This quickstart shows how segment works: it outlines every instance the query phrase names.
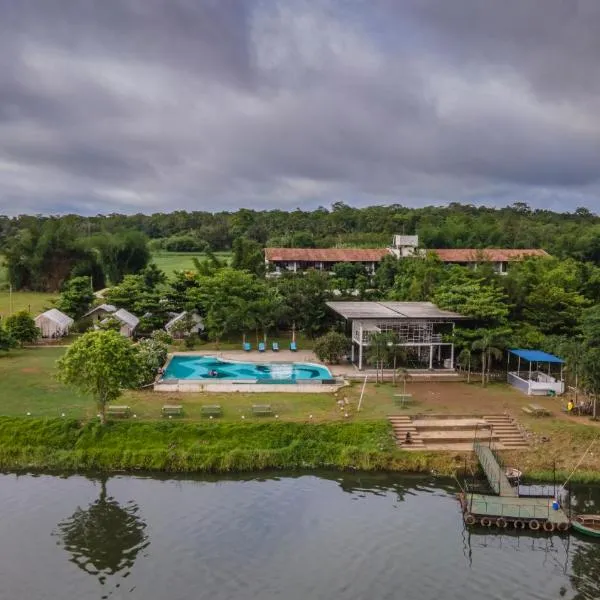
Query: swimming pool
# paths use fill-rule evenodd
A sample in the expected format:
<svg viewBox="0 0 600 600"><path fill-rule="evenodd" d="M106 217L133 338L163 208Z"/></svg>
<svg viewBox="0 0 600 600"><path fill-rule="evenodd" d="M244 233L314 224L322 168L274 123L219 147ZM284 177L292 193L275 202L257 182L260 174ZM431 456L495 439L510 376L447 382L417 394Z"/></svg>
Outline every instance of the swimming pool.
<svg viewBox="0 0 600 600"><path fill-rule="evenodd" d="M332 380L332 375L328 368L321 365L309 363L281 363L277 362L267 363L237 362L223 360L219 358L210 356L178 356L173 357L168 364L162 377L163 381L176 380L205 380L214 382L223 381L258 381L262 383L292 383L313 381L317 383L323 380Z"/></svg>

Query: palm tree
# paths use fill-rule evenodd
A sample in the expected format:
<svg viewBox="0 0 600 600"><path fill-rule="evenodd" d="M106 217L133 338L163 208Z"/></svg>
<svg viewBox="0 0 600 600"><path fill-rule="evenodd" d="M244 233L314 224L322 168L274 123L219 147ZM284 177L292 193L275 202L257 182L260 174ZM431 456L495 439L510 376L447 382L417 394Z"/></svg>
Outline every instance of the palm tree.
<svg viewBox="0 0 600 600"><path fill-rule="evenodd" d="M400 367L397 372L400 376L400 378L403 383L403 388L402 393L405 397L406 395L406 386L407 382L411 380L411 376L409 370L404 367Z"/></svg>
<svg viewBox="0 0 600 600"><path fill-rule="evenodd" d="M482 386L485 387L489 378L489 372L491 364L493 358L499 360L502 358L503 354L502 350L494 345L501 342L500 341L496 332L485 330L480 333L481 337L472 343L471 349L480 352L482 364Z"/></svg>
<svg viewBox="0 0 600 600"><path fill-rule="evenodd" d="M371 360L375 363L376 375L376 382L379 382L379 369L381 369L381 378L383 382L383 369L384 363L388 361L390 357L390 347L393 347L395 343L395 336L390 332L377 332L370 337L368 350L367 353L369 360Z"/></svg>
<svg viewBox="0 0 600 600"><path fill-rule="evenodd" d="M467 366L467 383L470 383L471 369L472 352L471 348L465 347L460 353L458 357L458 363L464 368L465 363Z"/></svg>
<svg viewBox="0 0 600 600"><path fill-rule="evenodd" d="M581 340L575 339L567 341L561 346L560 351L566 360L566 366L565 371L574 377L573 383L575 392L574 399L575 406L577 405L578 399L579 377L586 348L585 344Z"/></svg>

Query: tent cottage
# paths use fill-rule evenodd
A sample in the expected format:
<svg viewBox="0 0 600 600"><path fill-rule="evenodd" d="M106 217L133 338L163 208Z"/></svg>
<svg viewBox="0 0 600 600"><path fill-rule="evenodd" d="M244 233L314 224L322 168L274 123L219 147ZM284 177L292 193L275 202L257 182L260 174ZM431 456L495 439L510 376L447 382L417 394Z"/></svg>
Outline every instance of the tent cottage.
<svg viewBox="0 0 600 600"><path fill-rule="evenodd" d="M198 333L204 330L204 325L202 319L197 312L188 313L188 311L184 311L173 316L170 321L166 323L164 327L167 332L177 338L181 338L184 337L184 333L177 330L176 324L180 322L189 315L191 317L192 325L191 329L189 333Z"/></svg>
<svg viewBox="0 0 600 600"><path fill-rule="evenodd" d="M63 337L69 334L70 327L73 325L74 321L72 318L55 308L52 308L39 315L35 319L35 324L40 329L42 338L58 338Z"/></svg>
<svg viewBox="0 0 600 600"><path fill-rule="evenodd" d="M121 323L120 332L122 336L128 337L132 336L136 328L139 323L139 320L136 316L124 309L119 309L108 317L116 319Z"/></svg>

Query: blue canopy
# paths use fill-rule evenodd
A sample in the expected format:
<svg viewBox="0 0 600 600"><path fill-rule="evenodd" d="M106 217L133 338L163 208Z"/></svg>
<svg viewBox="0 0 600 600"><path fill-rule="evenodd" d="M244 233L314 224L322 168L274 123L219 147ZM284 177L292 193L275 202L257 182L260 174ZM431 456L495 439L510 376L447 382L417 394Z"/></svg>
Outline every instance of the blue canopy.
<svg viewBox="0 0 600 600"><path fill-rule="evenodd" d="M538 350L513 349L508 352L530 362L538 362L555 363L564 364L565 361L560 358L548 353Z"/></svg>

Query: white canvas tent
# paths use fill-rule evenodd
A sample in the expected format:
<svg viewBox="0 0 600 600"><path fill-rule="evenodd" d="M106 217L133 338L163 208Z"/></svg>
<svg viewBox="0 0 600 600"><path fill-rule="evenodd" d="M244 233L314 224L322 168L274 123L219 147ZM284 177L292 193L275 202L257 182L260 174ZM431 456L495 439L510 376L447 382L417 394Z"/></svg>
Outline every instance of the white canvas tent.
<svg viewBox="0 0 600 600"><path fill-rule="evenodd" d="M59 338L68 335L70 328L74 322L72 318L55 308L52 308L39 315L35 318L35 324L40 329L42 338Z"/></svg>

